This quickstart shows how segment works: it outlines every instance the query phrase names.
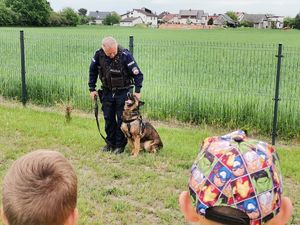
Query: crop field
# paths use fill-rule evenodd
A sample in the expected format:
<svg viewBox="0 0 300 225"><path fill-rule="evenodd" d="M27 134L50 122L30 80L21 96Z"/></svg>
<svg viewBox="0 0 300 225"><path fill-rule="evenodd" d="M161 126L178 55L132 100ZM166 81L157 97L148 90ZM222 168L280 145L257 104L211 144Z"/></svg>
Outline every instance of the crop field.
<svg viewBox="0 0 300 225"><path fill-rule="evenodd" d="M31 102L46 105L52 105L56 102L69 102L79 109L91 110L92 104L88 95L88 72L90 60L104 36L113 35L124 47L128 47L129 35L134 35L134 55L144 75L144 86L142 90L142 98L146 103L144 111L149 118L166 120L172 119L199 124L211 124L218 127L243 128L270 135L272 127L277 59L278 44L283 43L283 54L280 85L280 97L278 117L278 136L287 138L299 137L300 131L300 59L300 31L292 30L285 31L279 30L233 29L199 30L168 30L91 26L85 26L76 28L24 28L25 36L26 76L28 98ZM20 68L19 28L0 28L0 95L11 98L20 98L21 89Z"/></svg>

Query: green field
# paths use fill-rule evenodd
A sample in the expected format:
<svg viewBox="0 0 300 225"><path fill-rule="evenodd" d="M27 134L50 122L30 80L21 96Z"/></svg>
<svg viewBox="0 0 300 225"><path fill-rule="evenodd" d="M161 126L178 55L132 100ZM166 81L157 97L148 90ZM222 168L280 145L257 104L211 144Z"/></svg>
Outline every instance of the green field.
<svg viewBox="0 0 300 225"><path fill-rule="evenodd" d="M76 108L89 110L93 107L88 97L88 91L87 84L90 59L100 44L102 37L113 34L123 46L128 47L129 35L134 35L134 54L145 76L144 87L142 91L142 98L146 102L145 112L150 118L166 120L171 119L200 124L210 124L218 127L243 128L270 135L272 127L276 69L277 60L276 56L278 43L284 44L283 57L278 122L278 136L288 138L299 137L300 131L300 87L299 78L300 66L299 62L300 52L300 31L294 30L285 31L281 30L233 29L199 30L165 30L138 28L128 28L96 26L85 26L76 28L22 28L25 32L25 42L27 74L28 96L31 102L46 105L50 105L62 101L70 101ZM0 69L0 95L20 98L20 75L19 28L0 28L0 59L3 65Z"/></svg>
<svg viewBox="0 0 300 225"><path fill-rule="evenodd" d="M171 225L180 225L187 224L179 210L178 201L178 195L186 189L191 166L197 154L201 142L208 136L228 133L231 130L218 129L202 126L198 127L171 123L164 123L152 122L159 132L164 143L164 147L160 153L156 155L142 153L136 158L130 157L128 148L123 155L113 155L100 152L99 148L104 144L97 131L96 125L92 114L87 114L80 112L72 113L72 120L68 125L65 121L64 114L56 109L40 108L30 105L23 109L20 104L0 100L0 188L2 184L3 177L13 161L28 152L38 149L50 149L62 152L73 164L77 174L79 183L78 204L80 215L79 225L105 225L109 224L118 225L156 225L160 224ZM300 168L299 164L300 158L300 146L293 144L279 143L277 148L280 156L284 183L284 194L292 199L295 208L294 217L289 224L293 225L300 224ZM269 141L268 137L253 135L262 140Z"/></svg>
<svg viewBox="0 0 300 225"><path fill-rule="evenodd" d="M49 38L65 36L78 37L84 37L87 39L96 39L95 42L100 44L101 38L105 35L111 35L119 39L127 38L129 35L133 35L137 40L158 41L164 40L185 41L196 41L194 40L203 41L219 42L228 43L228 42L235 43L251 43L277 44L282 43L282 44L294 47L300 47L299 39L300 37L300 30L282 30L260 29L245 28L231 29L196 30L166 30L146 28L129 28L121 27L99 26L77 26L79 27L63 28L0 28L1 32L10 31L17 31L22 30L34 33L38 37L42 36L47 39Z"/></svg>

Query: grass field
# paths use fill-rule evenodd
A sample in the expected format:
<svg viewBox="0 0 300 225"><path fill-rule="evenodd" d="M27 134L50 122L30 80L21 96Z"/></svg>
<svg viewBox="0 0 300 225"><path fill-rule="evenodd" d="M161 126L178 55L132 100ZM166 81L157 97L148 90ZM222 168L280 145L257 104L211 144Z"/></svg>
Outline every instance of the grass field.
<svg viewBox="0 0 300 225"><path fill-rule="evenodd" d="M129 35L134 35L134 54L145 76L144 86L142 91L145 102L145 112L151 118L163 120L173 118L181 121L233 128L238 127L250 129L270 136L272 130L273 110L275 87L277 43L284 44L279 110L278 119L278 136L288 138L299 137L300 131L300 85L298 75L300 71L300 46L299 41L300 31L294 30L285 31L281 30L233 29L199 30L167 30L136 28L128 28L97 26L84 26L76 28L24 28L26 56L28 96L31 102L46 105L50 105L60 101L70 101L77 108L86 110L92 108L89 100L87 84L90 59L100 44L101 38L108 35L114 35L123 46L128 46ZM18 28L0 28L0 59L3 65L0 69L0 95L20 98L20 65Z"/></svg>
<svg viewBox="0 0 300 225"><path fill-rule="evenodd" d="M54 108L39 108L35 106L21 107L20 103L7 102L0 99L0 186L2 186L2 179L8 168L14 160L28 152L38 149L50 149L62 152L73 164L77 173L79 182L79 193L78 206L80 213L79 225L104 225L108 224L121 225L153 224L180 225L186 224L179 210L177 198L181 191L186 190L190 167L196 156L201 142L208 136L226 133L230 130L214 129L204 126L197 127L172 123L160 123L153 121L161 136L164 143L164 149L157 155L142 153L136 159L129 156L128 148L124 154L117 156L100 152L99 148L105 144L100 138L92 115L80 112L73 113L71 123L67 124L63 113ZM300 224L300 168L299 164L300 158L300 148L298 143L279 142L278 149L281 158L284 180L284 193L292 199L295 208L293 225ZM270 141L264 136L259 139Z"/></svg>
<svg viewBox="0 0 300 225"><path fill-rule="evenodd" d="M20 30L30 33L30 32L35 33L37 37L42 36L45 38L51 39L56 36L58 38L62 35L81 38L83 35L87 39L95 39L95 42L99 44L103 35L111 35L119 39L127 38L129 35L133 35L136 40L159 41L163 40L186 41L192 41L196 40L201 41L222 42L227 43L229 42L234 43L238 42L241 43L277 44L281 43L288 46L295 47L300 47L299 39L300 37L300 30L283 30L261 29L244 28L234 29L224 29L202 30L166 30L146 28L129 28L121 27L99 26L77 26L79 27L63 28L23 28L25 27L17 28L1 28L1 31L13 31L17 32ZM90 50L94 51L94 47Z"/></svg>

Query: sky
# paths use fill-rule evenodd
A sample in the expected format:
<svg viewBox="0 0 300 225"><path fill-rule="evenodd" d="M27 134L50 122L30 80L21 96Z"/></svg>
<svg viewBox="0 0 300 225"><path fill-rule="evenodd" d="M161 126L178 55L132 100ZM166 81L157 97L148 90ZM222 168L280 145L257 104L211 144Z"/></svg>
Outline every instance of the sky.
<svg viewBox="0 0 300 225"><path fill-rule="evenodd" d="M54 11L59 11L66 7L71 7L77 11L80 8L84 8L90 11L115 11L120 14L123 14L135 8L140 8L145 7L150 9L158 14L164 11L167 11L173 13L178 13L180 9L201 9L207 12L211 15L215 13L219 14L229 11L235 11L251 13L268 13L280 16L288 16L295 17L300 10L300 0L208 0L204 1L200 0L128 0L48 0Z"/></svg>

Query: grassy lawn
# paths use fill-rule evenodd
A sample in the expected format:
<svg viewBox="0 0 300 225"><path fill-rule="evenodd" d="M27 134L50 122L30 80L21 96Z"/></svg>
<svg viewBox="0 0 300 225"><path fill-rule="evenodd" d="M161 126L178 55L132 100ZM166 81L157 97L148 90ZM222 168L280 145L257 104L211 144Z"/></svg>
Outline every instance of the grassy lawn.
<svg viewBox="0 0 300 225"><path fill-rule="evenodd" d="M38 149L53 149L61 152L71 161L75 168L79 179L79 193L78 206L80 213L80 219L79 224L91 225L112 224L128 224L132 225L143 224L186 224L179 210L177 198L180 192L187 189L187 184L190 166L195 158L200 144L204 138L211 135L223 134L229 131L205 127L194 127L187 125L175 125L171 122L167 123L153 122L160 134L164 143L164 149L157 155L142 153L136 158L130 157L128 149L125 154L120 155L104 154L98 150L104 144L97 132L95 121L92 115L79 112L73 113L71 124L66 124L64 115L57 109L43 109L32 106L24 108L19 104L0 100L0 185L2 185L2 178L13 161L25 153ZM285 186L285 194L291 198L295 206L294 221L289 224L300 224L300 146L294 143L290 144L279 142L278 150L281 157ZM261 137L259 138L269 141L270 138ZM103 120L101 124L103 129Z"/></svg>

